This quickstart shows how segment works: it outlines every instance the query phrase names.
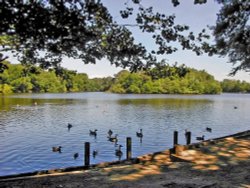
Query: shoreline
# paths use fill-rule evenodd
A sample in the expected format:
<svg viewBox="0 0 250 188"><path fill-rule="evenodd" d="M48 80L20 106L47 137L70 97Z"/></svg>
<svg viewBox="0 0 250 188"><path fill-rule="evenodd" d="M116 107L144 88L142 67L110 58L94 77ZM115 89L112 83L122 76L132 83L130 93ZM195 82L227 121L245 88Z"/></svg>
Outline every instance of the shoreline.
<svg viewBox="0 0 250 188"><path fill-rule="evenodd" d="M56 173L60 173L76 171L81 170L88 170L96 168L103 168L116 165L127 164L125 165L131 164L135 164L140 163L140 159L145 156L152 155L153 155L163 152L161 151L157 151L159 152L150 153L127 160L128 159L114 161L98 163L99 164L92 164L88 166L78 166L62 168L52 169L42 170L17 174L13 174L4 176L0 176L0 181L5 179L18 178L33 176L40 175L47 175ZM235 137L233 138L248 136L250 135L250 129L245 131L229 135L216 138L202 141L202 142L193 143L188 145L181 145L179 146L184 146L185 150L187 149L198 148L203 146L204 145L214 144L219 141L226 138L231 137ZM170 148L170 149L165 150L171 152L171 150L174 150L174 148Z"/></svg>
<svg viewBox="0 0 250 188"><path fill-rule="evenodd" d="M201 179L208 176L212 172L219 175L215 179L222 179L225 175L220 178L222 172L228 176L232 173L233 177L228 180L236 178L237 173L233 173L232 169L241 170L247 183L246 185L250 187L250 177L248 173L250 169L249 165L250 159L250 130L214 139L188 145L176 145L175 149L177 149L175 153L170 152L173 150L167 150L144 155L130 160L127 160L108 162L87 166L69 167L68 168L56 169L4 176L0 176L0 188L2 186L7 188L17 184L24 184L24 187L32 187L34 184L45 188L40 181L53 181L52 185L57 184L59 180L65 185L62 187L75 187L71 185L72 181L80 186L89 187L94 187L96 180L100 180L100 187L111 187L118 184L120 185L117 187L128 187L133 182L139 182L145 185L149 185L148 178L157 184L161 182L165 178L161 179L166 173L169 176L175 176L177 172L180 174L198 174ZM91 185L87 186L78 181L80 177L83 178L90 176ZM182 177L175 182L164 187L174 187L180 185L180 181L186 185L188 180L184 181ZM228 185L225 187L230 187L225 181L223 184ZM203 184L202 182L198 182L197 185ZM210 186L213 187L224 187L222 186ZM178 186L182 188L186 186ZM197 187L194 185L190 187ZM246 181L241 179L240 181Z"/></svg>

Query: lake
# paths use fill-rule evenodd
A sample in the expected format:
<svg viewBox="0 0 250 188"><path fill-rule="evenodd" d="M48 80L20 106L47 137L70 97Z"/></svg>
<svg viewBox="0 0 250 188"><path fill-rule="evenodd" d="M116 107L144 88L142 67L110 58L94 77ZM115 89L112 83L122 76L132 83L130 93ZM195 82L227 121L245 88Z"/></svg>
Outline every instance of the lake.
<svg viewBox="0 0 250 188"><path fill-rule="evenodd" d="M250 95L246 94L199 95L147 95L96 93L66 93L62 94L25 94L6 96L0 96L0 176L34 171L83 165L84 159L84 142L90 142L91 148L91 152L98 149L98 154L95 158L91 155L91 164L95 164L101 162L118 160L115 154L116 145L108 141L107 133L110 128L115 134L118 134L118 144L125 146L122 147L123 155L120 159L125 159L126 155L126 137L132 137L132 157L163 150L172 147L173 143L173 131L179 131L179 143L184 144L185 140L184 134L186 129L192 132L192 143L197 142L195 137L205 135L205 139L215 138L247 130L250 128L250 118L249 114L250 108ZM52 146L62 146L62 153L52 152ZM97 129L97 137L89 136L89 130ZM136 136L136 132L143 129L143 138L141 139ZM73 155L78 151L79 157L74 160ZM212 132L206 132L206 127L212 127ZM69 122L73 126L69 131L67 127Z"/></svg>

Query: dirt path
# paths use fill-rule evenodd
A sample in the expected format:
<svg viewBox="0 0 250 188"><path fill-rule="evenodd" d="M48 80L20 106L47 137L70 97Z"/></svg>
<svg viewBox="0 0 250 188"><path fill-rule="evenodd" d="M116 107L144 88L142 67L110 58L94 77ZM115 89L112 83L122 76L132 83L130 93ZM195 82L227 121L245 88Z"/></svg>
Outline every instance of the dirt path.
<svg viewBox="0 0 250 188"><path fill-rule="evenodd" d="M250 134L239 138L231 137L213 142L204 142L203 144L190 146L187 148L181 147L177 149L177 153L170 158L168 150L149 155L141 156L139 164L123 164L102 168L96 168L88 170L37 176L16 178L5 180L0 180L0 187L3 188L59 188L78 188L76 187L93 188L99 187L106 188L123 188L127 187L146 188L162 187L177 188L237 188L250 188ZM187 161L185 162L172 162L173 158L176 161Z"/></svg>

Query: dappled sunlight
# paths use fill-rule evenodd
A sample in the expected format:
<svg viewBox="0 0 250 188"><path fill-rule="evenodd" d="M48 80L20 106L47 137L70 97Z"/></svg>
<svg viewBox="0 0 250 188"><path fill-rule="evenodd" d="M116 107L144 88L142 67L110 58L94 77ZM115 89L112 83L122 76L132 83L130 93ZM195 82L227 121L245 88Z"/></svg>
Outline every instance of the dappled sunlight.
<svg viewBox="0 0 250 188"><path fill-rule="evenodd" d="M111 180L118 181L125 180L130 181L135 180L151 175L157 175L161 173L161 170L162 166L167 165L173 164L170 160L169 155L169 151L164 151L155 154L151 154L142 156L139 157L140 161L140 163L138 164L128 165L120 167L110 168L105 168L104 171L105 172L109 175Z"/></svg>
<svg viewBox="0 0 250 188"><path fill-rule="evenodd" d="M221 167L226 166L230 164L236 164L241 161L250 159L250 144L249 139L236 139L232 137L230 137L220 141L214 145L205 144L201 143L201 147L190 150L184 150L180 152L176 155L175 156L183 160L192 162L193 164L193 169L200 170L219 170Z"/></svg>
<svg viewBox="0 0 250 188"><path fill-rule="evenodd" d="M216 171L228 165L237 165L240 161L249 160L250 156L250 145L249 138L243 139L230 138L226 138L226 139L214 141L206 141L202 143L196 144L192 147L186 146L181 146L177 147L176 153L170 157L169 150L152 154L144 155L139 157L140 164L124 165L114 167L104 168L103 172L107 173L111 180L116 181L134 181L151 175L158 175L164 173L168 173L169 170L173 169L181 169L186 162L189 162L191 168L195 170L202 171ZM178 163L172 161L172 156L175 156L175 159L181 159L179 160L185 163ZM188 147L191 148L193 149L188 149Z"/></svg>

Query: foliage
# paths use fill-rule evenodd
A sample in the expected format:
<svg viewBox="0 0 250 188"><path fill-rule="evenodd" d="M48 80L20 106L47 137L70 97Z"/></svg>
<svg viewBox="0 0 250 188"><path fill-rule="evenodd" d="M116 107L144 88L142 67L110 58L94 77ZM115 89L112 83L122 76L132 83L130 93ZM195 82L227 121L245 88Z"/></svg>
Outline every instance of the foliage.
<svg viewBox="0 0 250 188"><path fill-rule="evenodd" d="M177 66L177 63L176 63L172 66L168 65L165 61L166 60L162 60L159 64L156 64L154 68L147 70L147 74L154 80L156 80L162 78L169 77L175 79L173 78L179 77L183 77L188 73L188 69L183 63L181 66Z"/></svg>
<svg viewBox="0 0 250 188"><path fill-rule="evenodd" d="M154 93L177 94L214 94L221 93L221 88L219 82L215 80L213 76L210 75L204 71L198 71L194 69L186 68L187 72L185 76L181 76L177 73L179 69L176 65L171 67L168 65L162 67L168 69L175 73L173 77L173 75L165 74L165 76L159 72L159 79L155 79L158 74L153 74L153 78L147 74L149 72L130 73L126 71L122 71L116 75L114 84L111 86L110 91L117 93ZM152 72L156 72L153 67Z"/></svg>
<svg viewBox="0 0 250 188"><path fill-rule="evenodd" d="M22 63L39 64L43 68L48 68L54 66L56 69L64 56L80 59L85 63L95 63L96 59L100 59L104 57L110 60L110 62L123 67L129 67L133 70L143 65L141 60L150 57L141 44L135 44L131 33L126 27L121 26L114 22L106 7L99 1L92 0L60 1L7 1L0 1L1 10L0 13L1 20L0 25L0 37L8 36L8 43L0 41L3 46L3 51L11 50L16 52L19 58Z"/></svg>
<svg viewBox="0 0 250 188"><path fill-rule="evenodd" d="M12 91L12 87L10 85L6 84L0 84L0 93L5 94L10 94L14 91Z"/></svg>
<svg viewBox="0 0 250 188"><path fill-rule="evenodd" d="M125 9L121 8L120 14L123 19L130 18L132 14L135 21L131 24L123 24L115 21L109 11L109 7L105 7L100 0L77 0L71 1L65 0L57 1L42 1L38 0L30 1L14 1L6 0L0 2L1 9L0 14L1 19L0 26L0 45L2 45L1 51L14 51L18 56L20 61L25 64L38 64L43 68L48 68L52 66L58 68L63 56L71 57L76 59L80 59L85 63L95 63L96 59L107 58L111 63L124 68L128 68L133 72L147 68L157 63L156 56L171 54L179 50L175 47L179 45L182 49L193 50L198 56L204 52L212 55L216 53L222 55L228 55L230 62L234 64L239 63L232 73L236 73L239 70L249 70L249 4L249 0L233 0L229 1L217 0L217 2L222 4L215 27L212 28L216 39L216 43L213 47L206 42L209 37L203 29L196 37L193 32L189 30L189 26L176 24L174 15L168 15L154 11L153 7L145 7L142 0L134 0L125 2ZM131 31L131 27L137 27L141 32L148 33L152 38L157 46L153 51L147 49L140 43L136 43ZM0 52L0 71L6 68L2 63L6 58ZM194 0L194 4L199 4L206 3L206 0ZM177 0L172 0L172 5L177 6L181 3ZM69 85L68 89L73 86Z"/></svg>
<svg viewBox="0 0 250 188"><path fill-rule="evenodd" d="M237 92L246 93L250 93L250 83L245 82L247 81L233 80L225 79L221 82L221 86L223 90L223 92L230 92L239 93Z"/></svg>
<svg viewBox="0 0 250 188"><path fill-rule="evenodd" d="M231 63L235 66L232 70L231 75L234 75L240 70L250 71L250 28L249 24L250 6L250 0L232 0L230 1L222 1L223 5L217 17L217 24L213 27L212 27L215 38L216 43L214 47L216 49L216 53L220 54L222 56L229 56L229 63Z"/></svg>
<svg viewBox="0 0 250 188"><path fill-rule="evenodd" d="M113 81L113 77L99 78L89 79L87 74L83 73L77 73L74 71L67 70L60 67L55 70L42 70L37 67L33 66L24 66L20 64L11 64L5 61L4 63L8 68L3 71L0 75L0 93L7 94L14 92L15 93L27 93L31 92L36 93L52 92L50 93L59 92L75 92L98 91L107 91L110 87Z"/></svg>
<svg viewBox="0 0 250 188"><path fill-rule="evenodd" d="M214 79L215 78L204 70L200 71L186 67L183 65L177 67L177 64L170 66L166 64L161 67L163 71L159 71L160 69L153 68L147 71L142 71L135 73L131 73L126 70L121 71L113 77L97 78L89 79L87 74L83 73L78 73L61 68L60 71L52 70L45 71L40 69L37 67L29 67L18 64L11 64L7 62L3 62L9 69L5 69L3 73L0 73L0 93L4 94L15 93L25 93L64 92L93 92L107 91L115 93L154 94L217 94L222 92L235 92L250 93L250 83L243 81L226 79L220 83ZM180 70L185 67L185 75L180 74ZM171 74L161 74L166 70L170 70Z"/></svg>

